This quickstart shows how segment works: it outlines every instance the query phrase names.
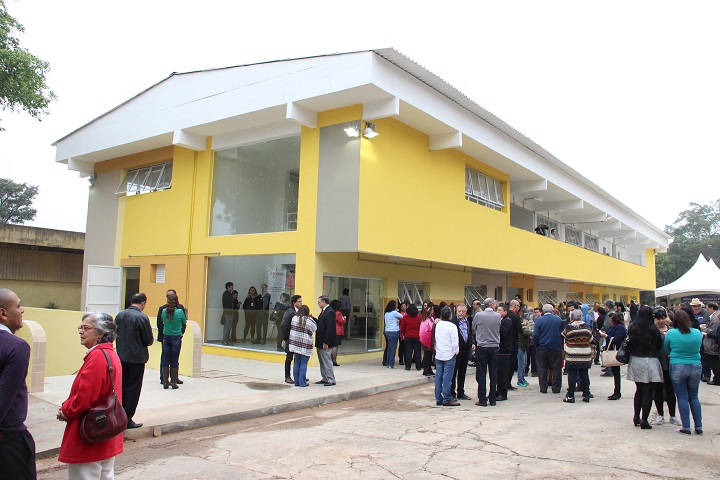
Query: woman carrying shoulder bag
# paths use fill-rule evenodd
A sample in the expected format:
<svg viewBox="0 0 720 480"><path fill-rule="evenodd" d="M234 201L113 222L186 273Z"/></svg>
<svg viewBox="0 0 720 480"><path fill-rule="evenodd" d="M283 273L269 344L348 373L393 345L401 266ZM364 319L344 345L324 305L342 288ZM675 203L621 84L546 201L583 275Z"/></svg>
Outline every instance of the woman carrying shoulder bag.
<svg viewBox="0 0 720 480"><path fill-rule="evenodd" d="M116 337L116 326L111 315L99 312L91 312L83 315L81 324L78 328L81 344L88 349L84 361L73 382L68 399L63 402L57 414L57 420L67 422L60 447L59 462L68 463L68 479L113 479L115 457L123 451L123 434L121 433L106 441L95 443L89 443L83 440L80 432L83 414L109 396L114 390L118 400L122 403L122 368L120 360L113 348L113 343ZM107 354L113 369L112 376L113 380L112 385L108 362L104 354Z"/></svg>

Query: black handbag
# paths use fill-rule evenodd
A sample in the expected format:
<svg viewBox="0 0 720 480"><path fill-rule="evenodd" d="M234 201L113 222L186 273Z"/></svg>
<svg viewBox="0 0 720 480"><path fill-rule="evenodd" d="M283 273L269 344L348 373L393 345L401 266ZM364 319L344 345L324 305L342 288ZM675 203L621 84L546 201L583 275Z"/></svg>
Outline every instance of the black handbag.
<svg viewBox="0 0 720 480"><path fill-rule="evenodd" d="M112 391L107 397L83 414L80 420L80 436L82 440L88 443L98 443L106 441L120 434L126 430L128 422L126 414L115 392L113 377L113 368L106 350L101 350L105 357L108 364L108 370L111 382Z"/></svg>
<svg viewBox="0 0 720 480"><path fill-rule="evenodd" d="M617 351L616 358L621 364L628 364L630 355L628 345L629 340L627 336Z"/></svg>

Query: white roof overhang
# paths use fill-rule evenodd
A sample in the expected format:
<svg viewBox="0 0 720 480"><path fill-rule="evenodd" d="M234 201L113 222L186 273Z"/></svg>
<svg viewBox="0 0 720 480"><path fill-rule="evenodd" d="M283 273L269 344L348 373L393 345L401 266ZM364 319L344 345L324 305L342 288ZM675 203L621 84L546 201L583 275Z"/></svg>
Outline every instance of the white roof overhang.
<svg viewBox="0 0 720 480"><path fill-rule="evenodd" d="M468 98L438 77L392 48L271 62L172 75L55 142L57 161L83 173L93 173L93 164L109 159L171 145L177 145L204 151L207 137L213 137L212 148L218 150L248 143L262 132L265 138L285 136L300 131L300 126L317 127L317 113L362 103L364 121L390 116L430 136L430 149L454 148L510 175L510 192L521 200L528 199L534 211L558 212L564 223L576 223L579 228L602 222L611 217L616 220L615 226L590 227L621 243L629 238L628 247L666 249L670 239L665 233L607 194L592 182ZM638 243L637 236L648 241Z"/></svg>

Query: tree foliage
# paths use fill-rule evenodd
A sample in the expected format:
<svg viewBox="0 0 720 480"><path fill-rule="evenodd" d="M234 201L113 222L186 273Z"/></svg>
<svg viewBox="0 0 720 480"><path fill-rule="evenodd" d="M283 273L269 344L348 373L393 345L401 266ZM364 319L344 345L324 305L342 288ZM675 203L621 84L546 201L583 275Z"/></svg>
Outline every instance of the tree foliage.
<svg viewBox="0 0 720 480"><path fill-rule="evenodd" d="M656 261L656 280L657 286L665 285L676 280L692 267L701 253L708 259L713 259L720 264L720 199L707 205L702 205L695 203L689 203L690 208L680 213L678 217L672 225L666 226L665 231L674 238L666 254L657 254Z"/></svg>
<svg viewBox="0 0 720 480"><path fill-rule="evenodd" d="M57 97L48 87L46 83L46 74L49 70L49 64L35 56L20 46L18 35L24 31L24 27L8 13L4 0L0 0L0 109L14 111L24 110L33 117L40 119L41 115L48 113L48 104Z"/></svg>
<svg viewBox="0 0 720 480"><path fill-rule="evenodd" d="M22 224L27 221L32 221L35 217L37 213L36 209L32 207L32 203L38 192L38 187L24 183L17 183L9 179L0 178L0 224Z"/></svg>

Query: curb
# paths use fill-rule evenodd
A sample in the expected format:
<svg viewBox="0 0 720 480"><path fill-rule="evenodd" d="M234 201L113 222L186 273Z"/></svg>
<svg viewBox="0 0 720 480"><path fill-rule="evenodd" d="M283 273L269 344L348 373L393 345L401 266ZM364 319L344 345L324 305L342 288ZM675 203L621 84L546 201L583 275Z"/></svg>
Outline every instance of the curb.
<svg viewBox="0 0 720 480"><path fill-rule="evenodd" d="M144 426L138 429L126 430L124 436L126 440L137 440L196 429L288 412L371 396L377 394L411 387L426 384L434 379L422 377L418 379L377 386L310 399L227 414L206 417L157 425ZM46 458L58 455L59 447L36 452L36 458Z"/></svg>

